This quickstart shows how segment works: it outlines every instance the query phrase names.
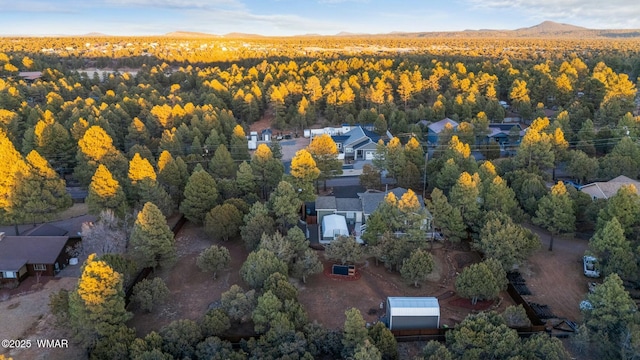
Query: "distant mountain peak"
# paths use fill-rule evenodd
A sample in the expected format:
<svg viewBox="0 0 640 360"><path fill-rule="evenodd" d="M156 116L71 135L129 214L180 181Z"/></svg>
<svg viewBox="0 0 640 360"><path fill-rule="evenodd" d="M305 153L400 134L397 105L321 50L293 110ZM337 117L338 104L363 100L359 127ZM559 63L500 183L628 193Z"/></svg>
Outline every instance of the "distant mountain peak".
<svg viewBox="0 0 640 360"><path fill-rule="evenodd" d="M537 25L531 27L519 29L515 31L523 31L535 33L552 33L563 32L578 31L589 30L586 28L569 24L559 23L552 21L545 21Z"/></svg>

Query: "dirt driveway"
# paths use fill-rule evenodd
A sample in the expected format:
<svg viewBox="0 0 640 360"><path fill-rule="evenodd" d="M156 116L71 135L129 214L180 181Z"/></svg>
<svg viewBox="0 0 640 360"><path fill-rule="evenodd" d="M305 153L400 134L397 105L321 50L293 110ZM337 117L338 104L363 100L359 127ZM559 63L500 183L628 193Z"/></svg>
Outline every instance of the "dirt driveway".
<svg viewBox="0 0 640 360"><path fill-rule="evenodd" d="M24 360L45 359L49 360L80 359L85 357L83 350L75 346L64 330L54 326L55 318L49 312L49 295L62 289L72 290L77 283L77 278L50 278L43 280L45 285L32 287L27 282L34 279L29 278L23 282L17 290L21 288L29 290L21 295L13 296L4 302L0 302L0 339L22 339L31 341L31 347L27 349L10 349L0 348L0 353L11 357L15 360ZM40 339L69 339L69 348L38 348L36 341Z"/></svg>

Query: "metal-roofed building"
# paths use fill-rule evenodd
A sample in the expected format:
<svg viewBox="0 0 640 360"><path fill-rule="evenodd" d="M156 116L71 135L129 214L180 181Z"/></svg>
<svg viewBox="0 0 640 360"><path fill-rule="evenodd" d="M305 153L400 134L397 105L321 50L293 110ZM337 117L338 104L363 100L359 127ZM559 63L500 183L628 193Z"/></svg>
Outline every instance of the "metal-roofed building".
<svg viewBox="0 0 640 360"><path fill-rule="evenodd" d="M408 330L435 329L439 328L440 314L440 309L438 299L434 297L387 297L385 323L390 330Z"/></svg>

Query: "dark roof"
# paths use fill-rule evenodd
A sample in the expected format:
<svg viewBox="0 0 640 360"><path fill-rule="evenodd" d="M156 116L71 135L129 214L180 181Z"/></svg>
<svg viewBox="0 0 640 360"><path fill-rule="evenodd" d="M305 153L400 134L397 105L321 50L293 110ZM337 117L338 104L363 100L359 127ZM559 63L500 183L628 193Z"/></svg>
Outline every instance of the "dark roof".
<svg viewBox="0 0 640 360"><path fill-rule="evenodd" d="M65 247L68 237L66 236L4 236L0 242L0 269L10 271L17 271L25 264L54 264L56 260ZM23 263L16 267L19 262Z"/></svg>
<svg viewBox="0 0 640 360"><path fill-rule="evenodd" d="M336 203L336 210L339 211L362 211L362 207L361 200L357 198L337 198L335 199Z"/></svg>
<svg viewBox="0 0 640 360"><path fill-rule="evenodd" d="M20 236L62 236L67 235L68 231L48 223L45 223L23 232Z"/></svg>
<svg viewBox="0 0 640 360"><path fill-rule="evenodd" d="M315 206L316 210L331 209L336 209L337 207L336 202L336 198L333 196L318 196L317 198L316 196Z"/></svg>
<svg viewBox="0 0 640 360"><path fill-rule="evenodd" d="M264 135L265 134L272 134L272 130L270 128L262 130L262 132L260 132Z"/></svg>
<svg viewBox="0 0 640 360"><path fill-rule="evenodd" d="M368 191L359 195L362 202L362 206L364 214L371 214L377 209L379 205L384 199L388 192ZM399 187L388 191L391 192L399 199L407 192L407 189ZM424 203L423 199L421 195L417 195L421 207L424 207Z"/></svg>
<svg viewBox="0 0 640 360"><path fill-rule="evenodd" d="M487 128L494 128L499 129L503 131L510 131L514 126L518 128L520 130L522 130L522 126L518 123L490 123Z"/></svg>
<svg viewBox="0 0 640 360"><path fill-rule="evenodd" d="M333 135L335 136L331 136L334 142L337 143L343 143L351 137L347 135Z"/></svg>
<svg viewBox="0 0 640 360"><path fill-rule="evenodd" d="M363 128L364 134L368 137L375 143L377 143L381 137L381 136L374 132Z"/></svg>
<svg viewBox="0 0 640 360"><path fill-rule="evenodd" d="M366 144L370 143L372 142L368 139L365 139L353 145L353 149L357 149Z"/></svg>
<svg viewBox="0 0 640 360"><path fill-rule="evenodd" d="M428 125L428 129L432 131L437 134L438 134L444 129L447 124L450 124L454 129L458 127L459 124L455 121L451 119L447 118L444 119L439 121Z"/></svg>

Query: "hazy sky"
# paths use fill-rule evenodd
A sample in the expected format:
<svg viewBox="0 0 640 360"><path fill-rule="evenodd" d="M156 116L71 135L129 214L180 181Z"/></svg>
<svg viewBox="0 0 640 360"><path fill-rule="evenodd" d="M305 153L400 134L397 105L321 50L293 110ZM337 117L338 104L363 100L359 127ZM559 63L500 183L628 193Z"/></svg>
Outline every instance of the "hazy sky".
<svg viewBox="0 0 640 360"><path fill-rule="evenodd" d="M420 0L184 0L0 0L0 35L45 35L60 34L73 35L97 32L113 35L156 35L179 30L223 34L234 32L254 33L265 35L335 34L343 31L355 33L388 33L394 31L447 31L471 29L513 29L532 26L545 20L549 20L597 29L628 28L640 28L640 0L456 0L442 1Z"/></svg>

